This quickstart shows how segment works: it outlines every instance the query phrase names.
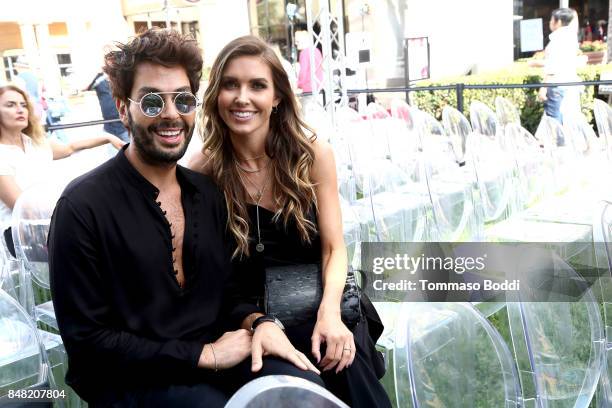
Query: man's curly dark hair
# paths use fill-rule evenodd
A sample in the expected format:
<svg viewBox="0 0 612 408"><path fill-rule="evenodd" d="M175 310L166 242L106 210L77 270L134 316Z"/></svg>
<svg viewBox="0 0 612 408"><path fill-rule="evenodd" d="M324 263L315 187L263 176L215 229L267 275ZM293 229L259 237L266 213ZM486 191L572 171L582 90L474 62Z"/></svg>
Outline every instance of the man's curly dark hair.
<svg viewBox="0 0 612 408"><path fill-rule="evenodd" d="M138 35L125 44L121 43L116 44L118 50L108 52L104 58L105 62L103 70L108 76L113 96L118 100L127 101L133 87L135 68L139 63L149 61L166 67L181 66L186 70L192 91L195 95L198 91L202 72L203 59L201 51L192 35L183 35L173 29L166 29L152 28Z"/></svg>

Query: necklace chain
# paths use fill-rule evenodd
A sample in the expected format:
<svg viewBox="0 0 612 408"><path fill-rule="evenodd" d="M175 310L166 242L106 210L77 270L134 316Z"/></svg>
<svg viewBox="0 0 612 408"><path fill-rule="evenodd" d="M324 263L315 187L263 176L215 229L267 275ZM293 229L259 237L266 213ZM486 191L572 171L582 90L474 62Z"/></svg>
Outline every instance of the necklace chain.
<svg viewBox="0 0 612 408"><path fill-rule="evenodd" d="M238 169L241 170L246 173L257 173L268 167L270 163L270 161L269 161L262 167L255 169L249 169L242 167L236 159L234 159L234 162Z"/></svg>
<svg viewBox="0 0 612 408"><path fill-rule="evenodd" d="M238 174L244 185L244 179L246 178L247 182L257 191L257 200L252 195L245 186L247 193L254 202L255 200L256 208L256 216L257 236L258 242L256 245L256 251L261 253L265 249L264 245L261 241L260 219L259 214L259 209L261 201L265 193L268 183L269 179L265 178L263 185L259 187L245 174L243 179L243 177L239 170ZM238 169L240 169L240 167L236 161L235 163Z"/></svg>

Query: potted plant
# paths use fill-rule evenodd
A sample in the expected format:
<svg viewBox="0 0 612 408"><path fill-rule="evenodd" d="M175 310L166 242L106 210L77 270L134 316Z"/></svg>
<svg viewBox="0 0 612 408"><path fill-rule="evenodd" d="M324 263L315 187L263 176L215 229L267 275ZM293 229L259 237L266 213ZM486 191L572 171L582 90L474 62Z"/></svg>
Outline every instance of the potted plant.
<svg viewBox="0 0 612 408"><path fill-rule="evenodd" d="M598 40L596 41L583 41L580 45L580 50L583 54L587 56L587 64L600 64L605 62L607 54L607 44L602 41Z"/></svg>

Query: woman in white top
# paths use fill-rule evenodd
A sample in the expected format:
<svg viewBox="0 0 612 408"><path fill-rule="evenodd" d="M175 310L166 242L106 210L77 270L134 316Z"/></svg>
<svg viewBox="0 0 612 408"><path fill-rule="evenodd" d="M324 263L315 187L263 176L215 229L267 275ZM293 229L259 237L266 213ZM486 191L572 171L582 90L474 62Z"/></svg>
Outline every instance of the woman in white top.
<svg viewBox="0 0 612 408"><path fill-rule="evenodd" d="M68 157L77 151L94 147L109 143L119 149L124 143L118 137L107 135L73 142L69 144L62 144L47 138L38 118L34 113L34 108L32 103L25 92L17 86L11 85L0 86L0 229L4 230L8 225L14 205L23 190L42 179L44 175L49 169L50 161Z"/></svg>

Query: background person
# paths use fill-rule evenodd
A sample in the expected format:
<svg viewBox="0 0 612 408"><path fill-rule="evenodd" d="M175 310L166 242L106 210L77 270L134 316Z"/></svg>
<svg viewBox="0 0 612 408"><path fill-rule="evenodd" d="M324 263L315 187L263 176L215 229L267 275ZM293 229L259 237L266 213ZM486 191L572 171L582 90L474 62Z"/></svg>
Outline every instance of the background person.
<svg viewBox="0 0 612 408"><path fill-rule="evenodd" d="M20 56L13 65L17 72L17 75L14 80L14 83L26 91L30 98L35 109L34 110L35 114L40 118L41 122L45 122L45 112L47 108L45 105L43 90L43 85L38 76L34 73L28 60L24 56Z"/></svg>
<svg viewBox="0 0 612 408"><path fill-rule="evenodd" d="M211 175L226 197L229 216L228 228L236 242L235 260L241 273L242 293L255 302L264 297L264 267L312 263L322 263L324 294L316 318L300 326L287 328L286 334L273 322L262 323L254 332L252 360L254 372L266 368L267 362L260 360L270 344L281 344L311 356L322 372L326 387L353 407L391 407L389 400L378 380L384 373L381 358L374 346L375 340L370 336L368 324L364 319L351 332L342 322L340 314L340 300L346 280L347 256L344 244L334 156L330 145L318 139L300 118L297 102L286 73L273 50L255 36L245 36L232 41L223 48L213 64L204 102L204 149L190 162L190 167ZM258 321L263 314L255 313L244 320ZM273 321L273 316L262 316Z"/></svg>
<svg viewBox="0 0 612 408"><path fill-rule="evenodd" d="M299 61L299 70L297 80L297 87L303 92L312 92L315 84L312 83L311 72L315 70L315 77L318 82L319 89L323 80L322 53L317 47L314 47L312 37L307 31L300 30L295 32L295 42L299 52L298 63ZM314 54L314 66L311 66L311 54Z"/></svg>
<svg viewBox="0 0 612 408"><path fill-rule="evenodd" d="M12 85L0 86L0 229L5 230L10 222L12 210L15 203L23 190L47 177L51 161L67 157L78 151L110 143L119 149L124 143L114 136L103 136L77 141L67 144L61 144L52 139L47 139L38 117L34 112L34 107L26 92L19 87Z"/></svg>
<svg viewBox="0 0 612 408"><path fill-rule="evenodd" d="M106 123L103 126L104 131L118 137L125 142L130 142L129 132L119 120L119 115L110 88L107 75L100 71L94 78L91 83L87 86L85 90L95 90L101 110L102 116L104 120L117 120L116 122Z"/></svg>
<svg viewBox="0 0 612 408"><path fill-rule="evenodd" d="M552 12L549 24L551 32L549 42L545 49L545 57L543 61L534 60L530 61L530 66L539 66L544 68L543 83L578 82L579 78L576 72L579 60L576 27L572 22L576 16L575 10L567 8L558 8ZM575 87L566 87L555 86L539 88L538 99L544 102L544 108L545 114L556 119L561 123L563 122L563 113L565 112L569 114L579 112L579 99L578 94L579 90Z"/></svg>

